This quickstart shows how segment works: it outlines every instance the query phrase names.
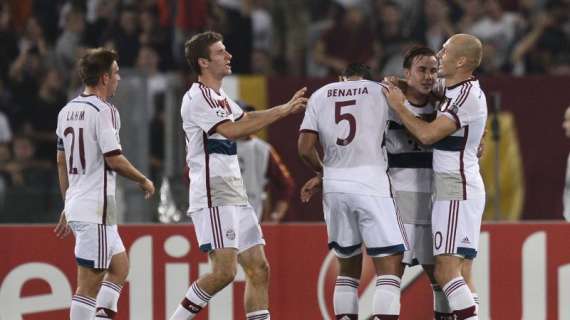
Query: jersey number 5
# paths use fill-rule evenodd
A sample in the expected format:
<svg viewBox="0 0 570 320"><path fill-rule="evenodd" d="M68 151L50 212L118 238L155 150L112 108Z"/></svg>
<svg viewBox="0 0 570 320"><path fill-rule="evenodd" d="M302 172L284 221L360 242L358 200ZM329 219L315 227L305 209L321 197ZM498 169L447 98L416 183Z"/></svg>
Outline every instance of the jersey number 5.
<svg viewBox="0 0 570 320"><path fill-rule="evenodd" d="M348 121L349 127L349 132L347 137L343 139L337 137L337 145L345 146L352 142L355 136L356 130L356 121L355 117L351 114L347 112L348 113L342 113L342 108L348 106L356 105L356 100L349 100L347 101L341 101L335 102L335 123L337 124L344 120Z"/></svg>
<svg viewBox="0 0 570 320"><path fill-rule="evenodd" d="M78 170L73 165L74 156L75 150L75 131L73 127L67 127L64 131L64 137L71 133L72 139L70 155L68 160L69 168L69 174L78 174ZM85 166L86 168L85 159L84 143L83 132L83 128L79 128L78 137L78 144L80 161L82 172L82 174L85 174Z"/></svg>

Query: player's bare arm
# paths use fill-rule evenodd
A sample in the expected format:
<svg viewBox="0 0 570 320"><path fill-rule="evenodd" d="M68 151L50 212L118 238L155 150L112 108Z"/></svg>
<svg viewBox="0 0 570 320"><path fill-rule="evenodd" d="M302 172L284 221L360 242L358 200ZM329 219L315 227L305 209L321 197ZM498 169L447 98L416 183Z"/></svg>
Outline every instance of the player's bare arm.
<svg viewBox="0 0 570 320"><path fill-rule="evenodd" d="M57 163L60 192L62 196L64 203L65 201L65 195L69 185L67 173L67 169L65 155L64 151L57 151ZM71 230L68 225L66 219L64 211L62 210L59 220L55 228L54 227L54 232L58 238L63 239L69 234Z"/></svg>
<svg viewBox="0 0 570 320"><path fill-rule="evenodd" d="M288 115L298 113L304 110L308 99L304 96L307 89L304 87L296 92L287 103L262 111L258 111L247 113L240 121L234 122L228 121L223 123L216 127L216 132L231 140L235 140L247 136L256 132L270 124Z"/></svg>
<svg viewBox="0 0 570 320"><path fill-rule="evenodd" d="M385 95L386 95L389 105L398 115L409 132L415 137L424 145L431 145L448 136L457 130L456 123L452 120L442 115L432 122L427 122L418 118L404 106L405 97L401 90L394 86L389 86L388 89L383 89Z"/></svg>
<svg viewBox="0 0 570 320"><path fill-rule="evenodd" d="M310 180L301 188L301 200L305 203L309 201L312 196L320 189L323 166L320 156L316 148L316 144L318 140L318 134L311 132L301 132L298 141L298 152L303 162L313 170L318 175Z"/></svg>
<svg viewBox="0 0 570 320"><path fill-rule="evenodd" d="M105 161L110 168L118 173L123 176L139 184L141 188L145 193L145 199L149 199L155 192L155 188L153 182L151 181L132 165L128 159L121 154L105 157Z"/></svg>
<svg viewBox="0 0 570 320"><path fill-rule="evenodd" d="M308 180L302 187L300 193L301 201L304 203L308 203L314 194L318 193L322 188L322 177L319 175L316 176Z"/></svg>

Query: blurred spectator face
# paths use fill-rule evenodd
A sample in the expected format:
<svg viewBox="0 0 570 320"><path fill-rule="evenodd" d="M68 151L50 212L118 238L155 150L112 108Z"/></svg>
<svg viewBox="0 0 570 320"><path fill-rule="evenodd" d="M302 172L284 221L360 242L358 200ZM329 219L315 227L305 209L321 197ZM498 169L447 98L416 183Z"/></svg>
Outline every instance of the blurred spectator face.
<svg viewBox="0 0 570 320"><path fill-rule="evenodd" d="M3 30L9 29L10 25L11 18L10 13L10 9L8 3L4 3L0 4L0 29Z"/></svg>
<svg viewBox="0 0 570 320"><path fill-rule="evenodd" d="M348 8L345 14L345 25L352 29L359 27L363 22L364 18L363 14L360 9L354 6L353 6L349 8Z"/></svg>
<svg viewBox="0 0 570 320"><path fill-rule="evenodd" d="M14 160L21 161L32 160L34 156L35 152L35 148L30 139L25 137L18 137L13 140L13 148Z"/></svg>
<svg viewBox="0 0 570 320"><path fill-rule="evenodd" d="M52 92L56 92L62 89L63 80L58 70L54 68L50 68L52 69L49 69L44 77L43 81L43 85L47 86L50 91Z"/></svg>
<svg viewBox="0 0 570 320"><path fill-rule="evenodd" d="M33 17L29 17L26 27L26 34L30 39L37 40L42 38L43 32L40 25L37 20Z"/></svg>
<svg viewBox="0 0 570 320"><path fill-rule="evenodd" d="M399 26L401 18L401 14L399 9L397 6L393 5L386 5L382 10L381 15L381 19L384 25L395 26Z"/></svg>
<svg viewBox="0 0 570 320"><path fill-rule="evenodd" d="M81 33L84 31L85 27L85 18L83 14L79 12L75 11L72 10L68 15L67 20L68 18L67 25L67 30L74 33Z"/></svg>
<svg viewBox="0 0 570 320"><path fill-rule="evenodd" d="M263 50L254 50L252 53L252 72L255 74L263 74L268 75L272 73L271 57L267 51Z"/></svg>
<svg viewBox="0 0 570 320"><path fill-rule="evenodd" d="M570 106L568 106L565 112L562 126L565 131L565 134L567 138L570 138Z"/></svg>
<svg viewBox="0 0 570 320"><path fill-rule="evenodd" d="M494 20L498 20L502 17L503 13L503 11L501 5L498 1L494 0L487 0L485 4L485 9L487 14L490 18Z"/></svg>
<svg viewBox="0 0 570 320"><path fill-rule="evenodd" d="M437 58L434 56L416 56L413 61L410 69L405 69L405 72L404 72L407 84L411 87L423 94L428 95L433 88L435 81L437 77Z"/></svg>
<svg viewBox="0 0 570 320"><path fill-rule="evenodd" d="M10 149L8 144L4 143L0 143L0 162L6 162L10 160L11 158L11 154Z"/></svg>
<svg viewBox="0 0 570 320"><path fill-rule="evenodd" d="M140 49L138 54L137 61L137 66L140 70L148 72L149 71L157 71L159 63L159 57L155 50L150 47L145 46Z"/></svg>
<svg viewBox="0 0 570 320"><path fill-rule="evenodd" d="M437 22L443 19L447 18L449 10L448 6L443 1L439 0L426 0L424 7L424 13L428 21Z"/></svg>
<svg viewBox="0 0 570 320"><path fill-rule="evenodd" d="M147 10L141 12L139 16L139 20L140 26L142 31L147 32L152 32L155 26L155 18L151 12Z"/></svg>
<svg viewBox="0 0 570 320"><path fill-rule="evenodd" d="M135 12L131 10L126 10L121 13L120 21L120 25L122 29L123 29L125 33L131 35L136 33L137 27L137 18Z"/></svg>
<svg viewBox="0 0 570 320"><path fill-rule="evenodd" d="M481 7L481 5L480 0L465 0L467 1L462 1L463 6L464 14L471 17L476 17L480 15Z"/></svg>

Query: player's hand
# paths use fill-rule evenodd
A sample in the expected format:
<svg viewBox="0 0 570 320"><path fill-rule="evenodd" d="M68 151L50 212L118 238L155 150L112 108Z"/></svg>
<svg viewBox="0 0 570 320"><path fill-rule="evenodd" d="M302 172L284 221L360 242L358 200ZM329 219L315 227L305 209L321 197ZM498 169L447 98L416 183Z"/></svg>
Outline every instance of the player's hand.
<svg viewBox="0 0 570 320"><path fill-rule="evenodd" d="M485 137L487 133L487 128L485 128L484 132L479 145L477 149L477 157L480 158L482 157L485 149Z"/></svg>
<svg viewBox="0 0 570 320"><path fill-rule="evenodd" d="M388 85L387 88L384 88L383 91L391 108L396 109L404 106L405 99L406 99L402 91L397 87L392 85Z"/></svg>
<svg viewBox="0 0 570 320"><path fill-rule="evenodd" d="M58 222L55 228L54 229L54 234L55 232L57 238L62 239L66 237L71 231L71 230L67 222L64 211L62 211Z"/></svg>
<svg viewBox="0 0 570 320"><path fill-rule="evenodd" d="M286 114L292 114L300 112L304 110L308 99L304 96L308 88L304 87L303 87L295 93L292 97L285 105L286 110Z"/></svg>
<svg viewBox="0 0 570 320"><path fill-rule="evenodd" d="M308 203L314 194L318 193L320 191L322 184L322 178L319 176L317 176L312 178L305 183L301 189L300 198L301 196L301 201L304 203Z"/></svg>
<svg viewBox="0 0 570 320"><path fill-rule="evenodd" d="M155 192L155 188L153 182L147 178L143 183L139 184L141 189L145 192L145 199L149 199L154 193Z"/></svg>

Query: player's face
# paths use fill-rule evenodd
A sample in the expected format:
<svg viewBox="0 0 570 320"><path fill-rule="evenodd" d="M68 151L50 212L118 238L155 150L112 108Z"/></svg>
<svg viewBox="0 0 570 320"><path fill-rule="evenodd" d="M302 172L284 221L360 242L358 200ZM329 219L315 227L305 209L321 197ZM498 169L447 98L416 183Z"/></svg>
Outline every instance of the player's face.
<svg viewBox="0 0 570 320"><path fill-rule="evenodd" d="M231 61L232 56L226 49L226 48L220 40L210 46L210 58L207 65L207 68L213 75L221 77L228 75L232 73L230 61Z"/></svg>
<svg viewBox="0 0 570 320"><path fill-rule="evenodd" d="M448 76L452 76L455 72L455 68L456 60L455 56L453 54L453 47L451 41L447 40L444 44L442 48L437 54L437 58L439 63L438 68L438 76L442 77L444 78Z"/></svg>
<svg viewBox="0 0 570 320"><path fill-rule="evenodd" d="M114 96L118 87L118 83L121 78L119 74L119 68L117 63L116 61L112 64L111 68L111 72L109 76L108 83L107 83L109 95L110 97Z"/></svg>
<svg viewBox="0 0 570 320"><path fill-rule="evenodd" d="M437 77L438 65L437 60L435 56L419 56L414 58L412 62L411 68L405 72L406 76L406 80L408 85L424 95L428 95L431 91Z"/></svg>
<svg viewBox="0 0 570 320"><path fill-rule="evenodd" d="M565 134L567 138L570 138L570 105L566 110L564 118L563 125L562 125L565 131Z"/></svg>

